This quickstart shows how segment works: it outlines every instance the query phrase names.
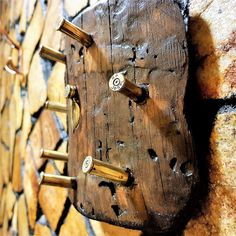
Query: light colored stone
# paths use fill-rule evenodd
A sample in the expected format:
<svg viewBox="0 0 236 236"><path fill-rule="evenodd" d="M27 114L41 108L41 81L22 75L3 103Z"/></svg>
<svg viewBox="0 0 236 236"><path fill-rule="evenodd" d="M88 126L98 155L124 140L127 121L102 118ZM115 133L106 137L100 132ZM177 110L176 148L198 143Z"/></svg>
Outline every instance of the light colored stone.
<svg viewBox="0 0 236 236"><path fill-rule="evenodd" d="M236 188L229 187L223 186L214 186L211 190L208 198L204 205L203 210L196 219L192 219L188 224L184 232L184 236L200 236L198 235L205 236L226 236L230 235L234 236L236 231L236 209L235 205L236 201Z"/></svg>
<svg viewBox="0 0 236 236"><path fill-rule="evenodd" d="M232 187L236 187L236 171L235 173L236 167L236 109L231 106L222 107L216 117L215 124L211 136L211 161L210 178L211 182L215 184L231 186Z"/></svg>
<svg viewBox="0 0 236 236"><path fill-rule="evenodd" d="M32 151L31 156L34 158L35 164L38 170L45 162L45 159L41 159L40 156L40 149L42 148L52 150L55 148L61 137L60 138L60 133L56 125L55 120L53 117L53 113L51 111L45 110L41 113L41 114L35 125L29 138L29 143L32 147Z"/></svg>
<svg viewBox="0 0 236 236"><path fill-rule="evenodd" d="M46 225L42 225L38 223L35 225L35 227L34 236L51 236L51 234L50 230Z"/></svg>
<svg viewBox="0 0 236 236"><path fill-rule="evenodd" d="M214 0L204 1L192 0L190 3L190 22L189 26L190 36L190 40L196 51L197 56L199 59L199 65L197 71L197 79L202 96L206 98L229 98L236 94L236 51L236 32L235 28L236 20L235 14L236 2L228 0Z"/></svg>
<svg viewBox="0 0 236 236"><path fill-rule="evenodd" d="M60 173L63 174L63 171L65 166L65 162L61 161L55 161L55 164ZM64 153L68 153L67 147L67 143L65 140L60 146L58 149L58 151Z"/></svg>
<svg viewBox="0 0 236 236"><path fill-rule="evenodd" d="M66 101L64 93L65 85L65 65L61 63L56 63L49 78L48 83L48 91L47 89L48 95L48 99L51 101L59 102L60 103L66 105ZM56 113L57 115L60 119L63 125L65 130L67 130L67 115L63 113L57 112Z"/></svg>
<svg viewBox="0 0 236 236"><path fill-rule="evenodd" d="M61 227L60 231L59 236L65 236L69 235L78 236L88 236L88 234L85 223L84 218L74 207L75 206L71 205L69 212L65 220L63 225Z"/></svg>
<svg viewBox="0 0 236 236"><path fill-rule="evenodd" d="M43 32L40 42L41 45L44 45L56 49L54 50L59 50L60 48L60 43L62 34L60 32L56 31L57 25L58 27L59 22L63 15L63 5L62 0L48 0L48 4L45 22L45 26ZM70 2L74 2L74 0L73 1Z"/></svg>
<svg viewBox="0 0 236 236"><path fill-rule="evenodd" d="M41 185L39 193L39 202L43 212L47 219L54 232L57 227L58 222L62 214L64 207L65 202L68 194L68 190L67 189L53 186ZM45 172L48 173L53 174L57 174L55 171L54 167L49 163L48 162Z"/></svg>
<svg viewBox="0 0 236 236"><path fill-rule="evenodd" d="M27 211L26 207L24 194L22 194L19 199L18 202L18 235L21 236L29 236L29 230L27 218Z"/></svg>
<svg viewBox="0 0 236 236"><path fill-rule="evenodd" d="M72 0L74 1L69 0L65 0L64 3L64 7L69 16L72 17L76 15L78 13L84 8L88 5L88 0Z"/></svg>
<svg viewBox="0 0 236 236"><path fill-rule="evenodd" d="M24 98L24 103L23 101L24 106L23 117L21 133L20 146L20 155L21 159L24 159L26 150L26 143L32 126L30 110L28 98L26 95Z"/></svg>
<svg viewBox="0 0 236 236"><path fill-rule="evenodd" d="M45 79L44 81L43 69L40 61L41 59L39 55L38 51L34 54L33 59L30 68L28 79L28 96L30 109L30 113L33 114L39 110L45 103L47 96L47 89Z"/></svg>
<svg viewBox="0 0 236 236"><path fill-rule="evenodd" d="M103 236L123 235L128 236L141 236L141 231L135 230L127 229L120 227L116 226L103 222L96 221L94 220L90 220L91 224L96 235Z"/></svg>
<svg viewBox="0 0 236 236"><path fill-rule="evenodd" d="M21 167L20 149L21 132L16 135L14 151L13 161L13 165L12 182L12 186L14 191L17 192L21 192L22 190L22 184Z"/></svg>
<svg viewBox="0 0 236 236"><path fill-rule="evenodd" d="M35 165L33 161L32 152L33 147L32 147L28 144L26 149L25 164L24 175L24 179L23 183L25 196L26 202L27 203L28 215L27 213L29 225L31 229L34 229L35 225L37 211L38 197L39 186L38 184L37 171Z"/></svg>
<svg viewBox="0 0 236 236"><path fill-rule="evenodd" d="M28 28L22 45L23 55L23 72L26 76L28 74L31 61L35 48L37 44L38 43L42 33L44 25L44 21L45 21L41 5L40 1L38 1L36 7L30 24Z"/></svg>
<svg viewBox="0 0 236 236"><path fill-rule="evenodd" d="M13 213L13 208L16 201L16 197L14 193L12 188L12 184L10 182L7 186L6 201L6 212L8 220L11 220Z"/></svg>

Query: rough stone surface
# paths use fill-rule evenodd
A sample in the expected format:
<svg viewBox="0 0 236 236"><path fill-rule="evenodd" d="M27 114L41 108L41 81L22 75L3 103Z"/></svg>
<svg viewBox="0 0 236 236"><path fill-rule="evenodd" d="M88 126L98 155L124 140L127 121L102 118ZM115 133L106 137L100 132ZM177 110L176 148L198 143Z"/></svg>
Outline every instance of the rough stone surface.
<svg viewBox="0 0 236 236"><path fill-rule="evenodd" d="M235 27L236 21L235 13L236 1L224 0L225 1L217 0L202 1L196 0L191 0L190 3L190 25L189 23L190 39L191 43L195 49L198 60L197 78L202 97L209 98L229 98L236 94L236 83L235 79L236 71L236 64L235 60L236 54L236 31Z"/></svg>

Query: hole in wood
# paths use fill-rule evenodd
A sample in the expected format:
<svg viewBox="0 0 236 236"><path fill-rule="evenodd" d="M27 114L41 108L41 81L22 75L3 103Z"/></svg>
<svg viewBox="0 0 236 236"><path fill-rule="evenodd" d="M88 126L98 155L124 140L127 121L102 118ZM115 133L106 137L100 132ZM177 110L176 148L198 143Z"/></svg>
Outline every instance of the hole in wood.
<svg viewBox="0 0 236 236"><path fill-rule="evenodd" d="M73 53L75 50L75 45L73 44L71 44L71 49Z"/></svg>
<svg viewBox="0 0 236 236"><path fill-rule="evenodd" d="M147 150L150 157L153 161L158 161L158 157L154 149L149 149Z"/></svg>
<svg viewBox="0 0 236 236"><path fill-rule="evenodd" d="M117 143L118 146L121 147L125 147L125 142L118 140Z"/></svg>
<svg viewBox="0 0 236 236"><path fill-rule="evenodd" d="M190 176L193 175L192 164L190 160L187 161L181 164L180 169L182 173L186 176Z"/></svg>
<svg viewBox="0 0 236 236"><path fill-rule="evenodd" d="M155 60L157 57L157 55L154 55Z"/></svg>
<svg viewBox="0 0 236 236"><path fill-rule="evenodd" d="M114 197L116 193L115 186L112 182L101 181L99 184L99 187L108 187L110 190L112 197Z"/></svg>
<svg viewBox="0 0 236 236"><path fill-rule="evenodd" d="M172 160L171 158L169 165L171 169L175 172L176 171L177 163L177 158L173 158Z"/></svg>
<svg viewBox="0 0 236 236"><path fill-rule="evenodd" d="M117 217L121 216L122 212L123 213L119 206L117 205L111 205L111 207L113 210Z"/></svg>

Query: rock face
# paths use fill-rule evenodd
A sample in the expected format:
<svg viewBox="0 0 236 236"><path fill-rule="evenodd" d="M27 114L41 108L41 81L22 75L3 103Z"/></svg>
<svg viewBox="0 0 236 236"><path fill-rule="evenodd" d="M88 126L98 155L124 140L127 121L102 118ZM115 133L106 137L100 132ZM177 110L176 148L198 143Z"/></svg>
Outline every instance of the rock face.
<svg viewBox="0 0 236 236"><path fill-rule="evenodd" d="M141 232L118 227L97 221L91 221L80 214L70 204L67 199L67 190L45 186L39 188L38 183L39 171L45 171L49 173L65 174L66 164L52 161L42 161L39 157L39 151L41 147L59 150L67 152L67 124L64 115L42 110L46 98L64 103L64 85L65 65L51 63L38 57L39 44L44 43L61 50L65 48L64 36L59 32L54 31L58 21L64 14L71 20L83 9L98 2L98 0L52 0L48 1L34 0L1 0L0 5L0 29L6 29L10 35L21 47L20 51L13 49L4 36L0 35L0 186L0 235L58 235L62 236L73 235L80 235L117 236L122 235L139 236ZM209 183L205 198L201 199L200 206L196 208L196 213L192 216L183 232L184 236L236 236L236 178L235 174L236 164L236 111L235 107L236 81L236 1L228 0L189 0L189 22L188 29L190 53L190 62L193 66L190 78L197 85L194 89L203 104L210 98L209 109L212 113L211 131L206 159ZM2 69L11 55L15 64L19 62L19 68L25 75L23 84L20 75L13 75ZM186 0L177 1L181 7L186 6Z"/></svg>

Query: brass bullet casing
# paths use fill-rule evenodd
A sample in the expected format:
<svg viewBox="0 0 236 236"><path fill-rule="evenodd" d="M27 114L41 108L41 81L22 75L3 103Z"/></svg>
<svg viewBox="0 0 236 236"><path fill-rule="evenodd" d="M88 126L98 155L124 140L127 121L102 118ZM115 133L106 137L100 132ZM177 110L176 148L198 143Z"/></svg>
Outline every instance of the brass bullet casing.
<svg viewBox="0 0 236 236"><path fill-rule="evenodd" d="M118 182L122 184L126 184L129 178L129 173L124 170L120 168L116 167L112 165L98 160L91 157L92 156L87 156L84 161L82 167L82 169L83 173L88 174L96 175L97 176L108 179L112 181Z"/></svg>
<svg viewBox="0 0 236 236"><path fill-rule="evenodd" d="M62 103L58 103L50 101L46 101L45 103L45 107L46 109L58 112L67 113L67 109L68 110L66 106L61 104Z"/></svg>
<svg viewBox="0 0 236 236"><path fill-rule="evenodd" d="M66 63L66 56L64 54L49 47L43 46L41 46L39 51L39 55L44 58L54 61L60 62L64 64Z"/></svg>
<svg viewBox="0 0 236 236"><path fill-rule="evenodd" d="M109 83L109 87L112 91L121 93L126 96L130 98L132 100L137 103L144 103L146 100L147 96L147 92L142 88L134 84L125 78L125 77L124 73L120 72L121 73L116 73L110 78Z"/></svg>
<svg viewBox="0 0 236 236"><path fill-rule="evenodd" d="M69 99L71 99L76 95L77 91L77 90L76 86L71 85L67 84L69 85L66 85L65 90L65 97Z"/></svg>
<svg viewBox="0 0 236 236"><path fill-rule="evenodd" d="M14 74L12 75L17 74L22 75L22 71L21 73L18 68L16 68L18 67L14 65L11 57L9 57L5 66L4 67L5 70L11 74Z"/></svg>
<svg viewBox="0 0 236 236"><path fill-rule="evenodd" d="M47 185L60 187L67 188L76 188L76 177L61 176L59 175L47 174L43 172L40 173L39 185Z"/></svg>
<svg viewBox="0 0 236 236"><path fill-rule="evenodd" d="M79 42L84 46L88 48L90 46L93 44L93 40L91 35L87 33L83 30L77 26L67 20L63 18L60 22L57 29L58 30L66 34Z"/></svg>
<svg viewBox="0 0 236 236"><path fill-rule="evenodd" d="M54 151L50 150L42 149L40 151L40 157L42 158L56 160L67 162L68 160L68 154L56 151Z"/></svg>

